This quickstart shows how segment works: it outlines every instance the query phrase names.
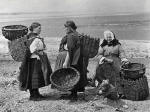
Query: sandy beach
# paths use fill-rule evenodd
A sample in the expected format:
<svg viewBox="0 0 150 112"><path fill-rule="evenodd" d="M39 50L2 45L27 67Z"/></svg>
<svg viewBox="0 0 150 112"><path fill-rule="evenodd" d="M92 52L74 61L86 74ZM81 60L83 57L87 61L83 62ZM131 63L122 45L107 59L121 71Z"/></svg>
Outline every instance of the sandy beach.
<svg viewBox="0 0 150 112"><path fill-rule="evenodd" d="M119 112L149 112L150 110L149 103L150 105L150 97L143 101L141 101L119 100L118 103L105 99L101 96L98 97L98 99L95 99L95 89L91 87L86 87L86 90L84 94L82 93L79 94L79 99L78 101L73 103L68 100L64 100L60 99L61 94L64 94L64 92L61 92L54 89L51 89L50 85L46 87L40 89L40 91L43 95L47 96L47 100L37 101L29 101L29 92L20 91L18 88L18 83L17 78L19 71L20 62L13 61L8 51L7 44L7 40L3 39L0 41L2 42L0 48L0 81L0 111L3 112L99 112L97 111L106 112L116 112L116 108L119 109ZM146 72L145 74L148 78L149 86L150 84L150 41L144 41L126 40L122 40L121 42L126 52L127 56L131 62L135 62L142 63L146 65ZM51 61L52 68L54 68L56 58L58 51L58 46L61 38L47 37L45 40L47 47L47 51L49 58L50 63ZM90 60L88 68L90 72L87 76L92 78L95 65L95 58L91 59ZM128 108L124 107L124 105L128 105ZM6 51L4 52L1 51Z"/></svg>

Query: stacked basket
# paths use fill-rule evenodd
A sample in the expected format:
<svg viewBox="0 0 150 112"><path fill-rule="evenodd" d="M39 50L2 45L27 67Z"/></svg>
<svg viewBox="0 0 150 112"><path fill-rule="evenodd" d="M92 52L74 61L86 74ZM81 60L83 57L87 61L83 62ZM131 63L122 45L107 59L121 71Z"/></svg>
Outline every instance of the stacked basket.
<svg viewBox="0 0 150 112"><path fill-rule="evenodd" d="M147 78L144 74L145 74L145 68L144 64L136 63L130 63L129 65L125 67L126 66L122 66L121 75L121 80L123 88L123 90L125 97L129 100L137 101L140 100L145 100L149 95L149 89L148 85Z"/></svg>
<svg viewBox="0 0 150 112"><path fill-rule="evenodd" d="M19 62L23 61L24 58L27 50L27 37L25 36L28 32L28 28L26 26L20 25L9 25L11 26L6 26L2 27L2 33L5 38L9 40L8 45L10 53L12 57L15 61L19 61Z"/></svg>
<svg viewBox="0 0 150 112"><path fill-rule="evenodd" d="M78 37L80 37L81 43L83 47L83 56L85 57L92 58L96 56L98 52L100 39L98 38L91 37L87 35L82 34Z"/></svg>

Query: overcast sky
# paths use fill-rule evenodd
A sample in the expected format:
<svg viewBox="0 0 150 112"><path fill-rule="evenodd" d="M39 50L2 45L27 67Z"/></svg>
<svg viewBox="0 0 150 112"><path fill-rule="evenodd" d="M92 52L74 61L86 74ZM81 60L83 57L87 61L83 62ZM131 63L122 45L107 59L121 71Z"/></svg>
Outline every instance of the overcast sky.
<svg viewBox="0 0 150 112"><path fill-rule="evenodd" d="M150 0L0 0L0 13L19 12L46 12L55 11L76 12L94 12L110 14L125 13L129 12L131 13L135 13L150 12Z"/></svg>

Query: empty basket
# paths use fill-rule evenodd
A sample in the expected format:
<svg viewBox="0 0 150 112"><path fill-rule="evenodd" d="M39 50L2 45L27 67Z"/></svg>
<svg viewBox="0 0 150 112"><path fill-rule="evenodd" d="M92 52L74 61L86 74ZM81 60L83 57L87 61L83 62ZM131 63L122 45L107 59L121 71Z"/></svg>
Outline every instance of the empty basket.
<svg viewBox="0 0 150 112"><path fill-rule="evenodd" d="M78 82L80 78L80 73L74 68L71 67L67 68L62 68L57 70L53 73L52 74L50 78L52 84L59 90L63 91L67 91L73 89L74 87Z"/></svg>
<svg viewBox="0 0 150 112"><path fill-rule="evenodd" d="M28 33L28 28L26 26L20 25L8 25L10 26L6 26L2 27L2 33L5 38L11 41L17 39L17 38L21 38L22 37Z"/></svg>
<svg viewBox="0 0 150 112"><path fill-rule="evenodd" d="M121 70L123 74L122 74L124 78L133 79L137 79L142 77L145 73L146 68L144 64L136 63L131 63L126 66L122 66L122 69Z"/></svg>

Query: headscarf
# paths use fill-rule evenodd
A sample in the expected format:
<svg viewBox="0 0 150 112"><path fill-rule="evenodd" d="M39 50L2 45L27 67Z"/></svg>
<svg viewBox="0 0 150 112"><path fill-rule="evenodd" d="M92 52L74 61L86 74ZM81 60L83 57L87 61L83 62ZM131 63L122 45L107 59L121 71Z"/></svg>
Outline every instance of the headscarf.
<svg viewBox="0 0 150 112"><path fill-rule="evenodd" d="M104 31L104 39L108 40L107 39L107 36L109 33L112 38L112 40L115 39L114 33L109 30L105 30L107 31Z"/></svg>
<svg viewBox="0 0 150 112"><path fill-rule="evenodd" d="M103 47L107 45L110 46L115 46L119 44L121 45L121 44L118 39L116 39L115 35L112 31L108 30L105 30L107 31L104 31L104 39L101 45L99 46ZM112 36L112 40L109 44L107 41L107 34L110 34L111 38Z"/></svg>

